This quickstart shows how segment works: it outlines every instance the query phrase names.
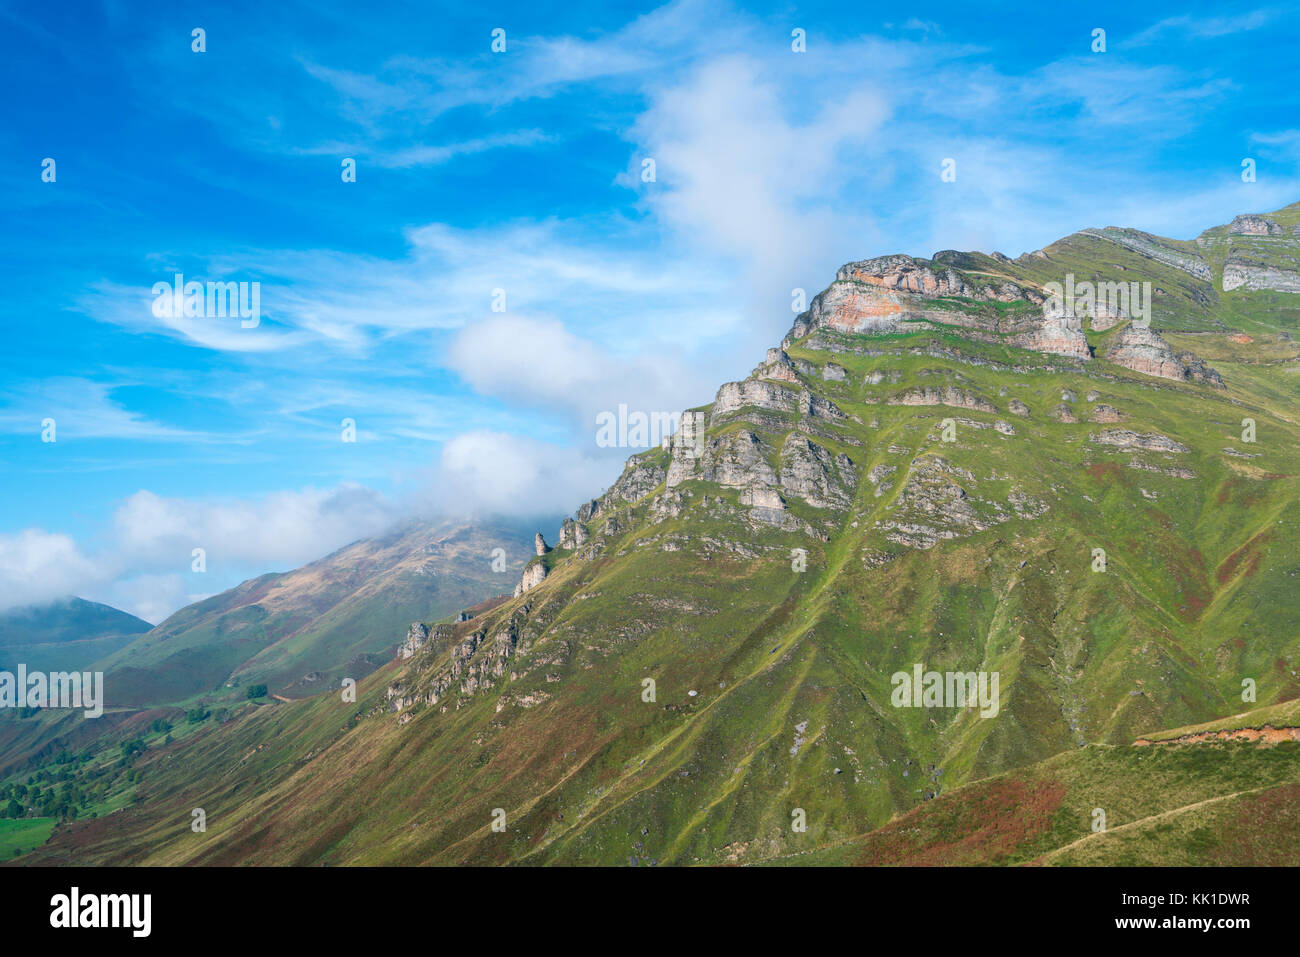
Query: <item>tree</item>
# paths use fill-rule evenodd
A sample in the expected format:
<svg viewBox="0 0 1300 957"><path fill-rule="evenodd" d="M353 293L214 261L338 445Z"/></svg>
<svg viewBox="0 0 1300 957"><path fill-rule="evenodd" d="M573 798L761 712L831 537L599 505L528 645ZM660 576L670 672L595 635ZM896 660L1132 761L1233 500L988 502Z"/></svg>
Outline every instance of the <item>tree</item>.
<svg viewBox="0 0 1300 957"><path fill-rule="evenodd" d="M258 684L249 686L247 690L247 698L251 700L256 698L265 697L268 689L266 684Z"/></svg>

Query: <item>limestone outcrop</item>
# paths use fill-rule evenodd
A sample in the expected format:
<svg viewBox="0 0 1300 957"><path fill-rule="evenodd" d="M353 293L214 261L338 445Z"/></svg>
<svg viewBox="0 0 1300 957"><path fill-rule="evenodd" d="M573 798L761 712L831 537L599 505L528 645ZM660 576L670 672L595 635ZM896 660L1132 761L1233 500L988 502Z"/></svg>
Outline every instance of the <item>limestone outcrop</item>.
<svg viewBox="0 0 1300 957"><path fill-rule="evenodd" d="M1228 227L1228 232L1235 235L1258 236L1269 236L1286 235L1286 229L1277 223L1262 216L1254 214L1243 214L1235 217Z"/></svg>
<svg viewBox="0 0 1300 957"><path fill-rule="evenodd" d="M922 406L942 405L994 413L996 409L991 402L975 393L952 386L936 387L927 386L908 390L887 400L889 405Z"/></svg>
<svg viewBox="0 0 1300 957"><path fill-rule="evenodd" d="M1206 365L1200 358L1189 352L1177 354L1154 329L1130 325L1116 334L1105 354L1107 360L1128 369L1149 375L1179 381L1192 381L1223 388L1223 382L1217 371Z"/></svg>
<svg viewBox="0 0 1300 957"><path fill-rule="evenodd" d="M1174 453L1188 453L1190 449L1168 437L1157 433L1140 433L1129 430L1104 430L1089 436L1091 442L1127 450L1136 449Z"/></svg>
<svg viewBox="0 0 1300 957"><path fill-rule="evenodd" d="M1222 287L1225 292L1240 288L1249 291L1272 291L1288 293L1300 293L1300 271L1285 270L1271 265L1253 262L1234 256L1226 261L1223 270Z"/></svg>
<svg viewBox="0 0 1300 957"><path fill-rule="evenodd" d="M562 523L557 546L562 549L574 550L586 543L589 538L589 532L585 525L566 517Z"/></svg>
<svg viewBox="0 0 1300 957"><path fill-rule="evenodd" d="M425 624L418 622L410 624L406 637L399 648L399 657L404 660L413 657L416 652L427 643L429 636L429 629Z"/></svg>

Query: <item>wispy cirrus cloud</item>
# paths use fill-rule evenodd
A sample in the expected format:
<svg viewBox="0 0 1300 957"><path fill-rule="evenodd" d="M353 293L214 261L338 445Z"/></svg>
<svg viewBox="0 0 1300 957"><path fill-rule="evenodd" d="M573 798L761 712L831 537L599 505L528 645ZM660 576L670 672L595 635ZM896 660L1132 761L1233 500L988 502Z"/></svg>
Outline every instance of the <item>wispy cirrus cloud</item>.
<svg viewBox="0 0 1300 957"><path fill-rule="evenodd" d="M48 418L54 420L54 439L112 439L153 442L204 439L202 433L173 427L150 419L115 400L112 393L123 385L76 377L52 377L45 379L8 384L0 394L0 432L17 435L23 434L38 435L42 430L42 422Z"/></svg>
<svg viewBox="0 0 1300 957"><path fill-rule="evenodd" d="M1122 47L1142 47L1170 38L1215 39L1260 29L1276 19L1278 11L1270 9L1257 9L1236 15L1214 16L1203 16L1188 14L1162 19L1134 35L1121 41Z"/></svg>

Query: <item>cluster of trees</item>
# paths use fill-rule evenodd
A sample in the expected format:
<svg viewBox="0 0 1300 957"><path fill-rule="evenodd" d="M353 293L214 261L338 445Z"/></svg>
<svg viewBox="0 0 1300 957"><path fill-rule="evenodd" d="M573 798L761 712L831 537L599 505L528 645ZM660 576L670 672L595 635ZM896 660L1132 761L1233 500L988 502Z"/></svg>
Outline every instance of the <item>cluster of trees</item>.
<svg viewBox="0 0 1300 957"><path fill-rule="evenodd" d="M98 792L84 788L75 779L53 780L48 771L43 771L37 776L30 777L28 784L13 783L0 786L0 817L13 819L26 817L31 813L39 817L57 817L63 820L74 820L100 798Z"/></svg>
<svg viewBox="0 0 1300 957"><path fill-rule="evenodd" d="M74 820L79 816L86 816L89 807L102 802L122 782L133 784L140 780L142 771L132 766L134 759L148 749L145 733L119 743L119 760L89 767L93 760L92 753L76 755L64 749L24 782L0 783L0 818L57 817L63 820ZM223 707L213 711L201 705L186 711L186 723L197 724L212 718L220 724L232 719L230 709ZM174 724L165 718L156 718L150 725L149 733L165 735L164 743L171 743ZM267 696L267 684L258 684L247 688L248 700Z"/></svg>

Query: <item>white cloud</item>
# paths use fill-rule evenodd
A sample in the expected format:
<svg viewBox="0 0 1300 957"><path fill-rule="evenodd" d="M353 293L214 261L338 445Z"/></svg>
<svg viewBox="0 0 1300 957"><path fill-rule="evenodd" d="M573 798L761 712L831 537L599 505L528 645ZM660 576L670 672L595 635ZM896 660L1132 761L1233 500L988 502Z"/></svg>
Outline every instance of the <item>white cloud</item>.
<svg viewBox="0 0 1300 957"><path fill-rule="evenodd" d="M1199 15L1183 15L1164 19L1141 31L1129 39L1123 40L1121 45L1136 47L1145 46L1170 37L1188 37L1196 39L1213 39L1261 28L1275 18L1277 12L1266 9L1260 9L1230 16L1210 17Z"/></svg>
<svg viewBox="0 0 1300 957"><path fill-rule="evenodd" d="M596 495L616 479L620 470L608 456L598 456L509 434L479 431L459 436L444 445L433 483L434 506L450 513L493 514L529 516L572 512L585 499Z"/></svg>
<svg viewBox="0 0 1300 957"><path fill-rule="evenodd" d="M708 401L719 384L717 370L686 358L682 349L669 343L661 352L619 356L573 334L558 320L513 316L501 316L472 324L460 332L448 351L451 368L479 392L520 405L562 410L573 415L582 428L594 433L596 413L624 405L645 411L675 412Z"/></svg>
<svg viewBox="0 0 1300 957"><path fill-rule="evenodd" d="M52 418L55 423L55 441L67 439L103 438L142 440L200 439L200 434L165 426L128 409L112 398L115 385L76 377L54 377L13 386L0 396L4 403L0 408L0 432L37 435L41 432L43 419Z"/></svg>
<svg viewBox="0 0 1300 957"><path fill-rule="evenodd" d="M158 317L153 314L152 284L163 279L170 281L172 271L146 276L141 287L112 282L97 282L76 298L75 304L78 309L98 321L109 323L139 334L169 336L209 349L237 353L260 353L288 349L303 344L308 337L301 332L279 328L264 308L257 326L243 328L240 318L192 317L175 316ZM227 277L215 273L205 276L204 280L225 281Z"/></svg>
<svg viewBox="0 0 1300 957"><path fill-rule="evenodd" d="M30 528L11 535L0 535L0 609L18 606L37 605L76 593L106 580L108 569L85 555L70 536Z"/></svg>
<svg viewBox="0 0 1300 957"><path fill-rule="evenodd" d="M689 246L732 259L742 265L741 284L751 305L764 301L773 311L795 285L825 282L848 235L864 231L863 203L843 203L840 193L856 165L849 151L862 149L880 129L888 114L885 98L866 83L852 84L824 103L806 94L793 99L765 64L748 57L734 56L712 61L692 72L684 82L653 90L651 107L639 119L632 135L646 155L655 158L657 181L644 191L647 203Z"/></svg>
<svg viewBox="0 0 1300 957"><path fill-rule="evenodd" d="M317 559L353 541L381 533L404 513L401 508L374 490L350 483L327 489L312 488L277 492L253 500L211 501L164 497L143 489L124 500L115 511L111 526L96 548L86 550L67 535L31 528L13 535L0 535L0 608L41 603L72 594L106 602L155 622L197 597L198 583L221 581L234 584L243 577L273 569L287 570ZM208 579L192 571L192 549L205 549Z"/></svg>
<svg viewBox="0 0 1300 957"><path fill-rule="evenodd" d="M345 484L329 489L309 489L275 492L258 499L226 502L167 498L145 490L130 495L116 511L113 520L114 547L129 568L189 568L193 548L204 548L208 566L252 564L290 568L318 558L354 540L373 535L387 527L398 517L394 506L376 491L359 485Z"/></svg>
<svg viewBox="0 0 1300 957"><path fill-rule="evenodd" d="M391 168L406 168L441 164L459 156L471 155L507 146L516 147L532 146L552 140L539 130L522 131L479 138L437 146L415 145L378 156L377 161L380 166Z"/></svg>
<svg viewBox="0 0 1300 957"><path fill-rule="evenodd" d="M387 338L405 333L459 328L474 318L490 316L494 290L505 289L508 310L577 311L592 317L608 336L672 337L700 327L699 316L708 316L711 334L722 335L742 318L740 310L727 307L728 278L683 254L667 257L645 243L644 233L616 222L597 235L584 223L536 222L463 230L435 223L407 230L408 255L393 259L323 250L247 250L215 256L204 268L178 269L169 256L156 255L158 275L145 276L140 287L101 284L79 301L84 312L137 333L169 335L209 349L237 352L293 351L298 357L307 346L363 354ZM176 270L194 278L245 277L261 281L262 325L242 330L236 319L168 320L153 318L147 286Z"/></svg>

